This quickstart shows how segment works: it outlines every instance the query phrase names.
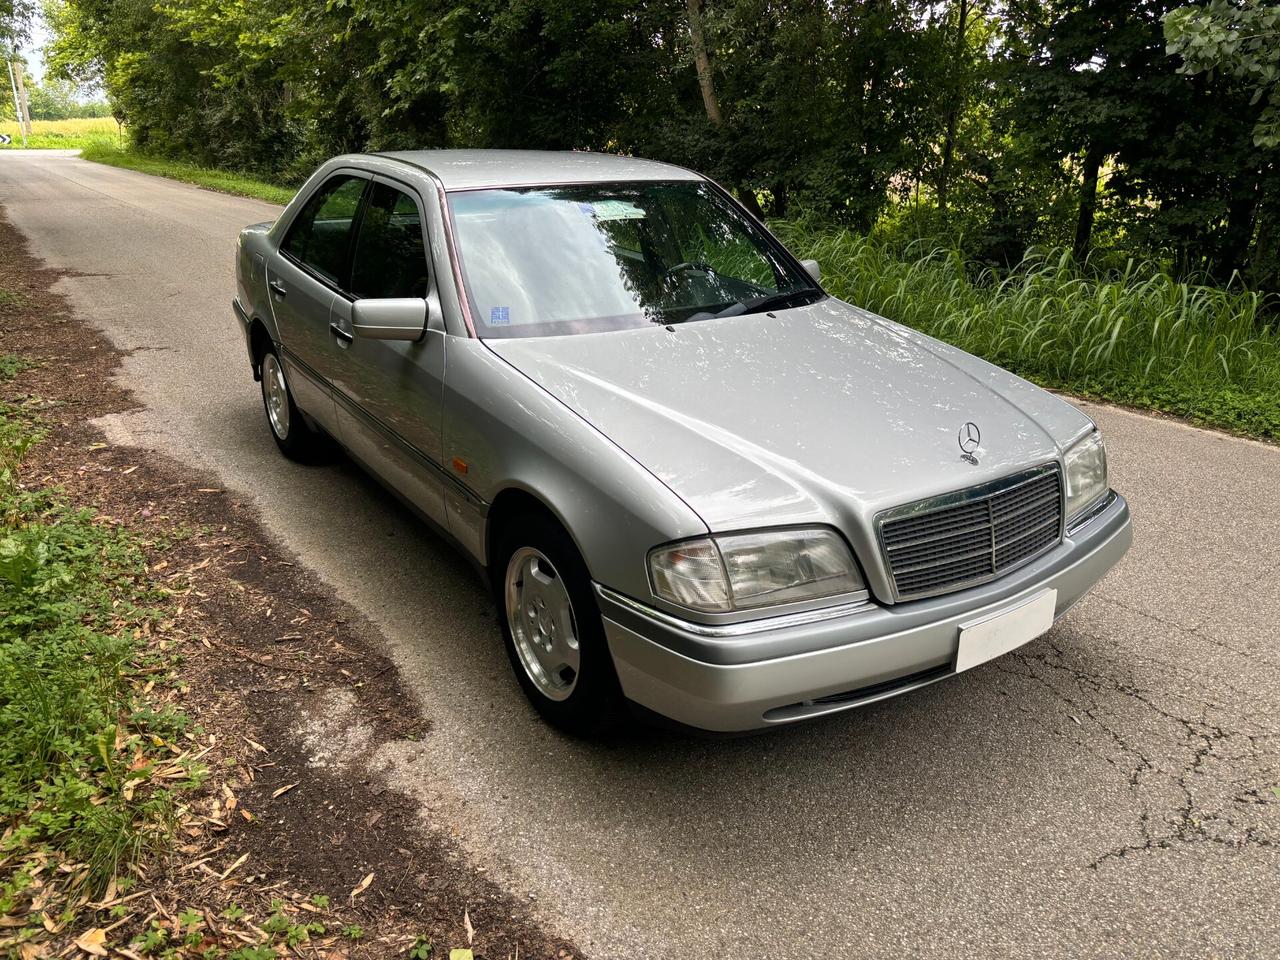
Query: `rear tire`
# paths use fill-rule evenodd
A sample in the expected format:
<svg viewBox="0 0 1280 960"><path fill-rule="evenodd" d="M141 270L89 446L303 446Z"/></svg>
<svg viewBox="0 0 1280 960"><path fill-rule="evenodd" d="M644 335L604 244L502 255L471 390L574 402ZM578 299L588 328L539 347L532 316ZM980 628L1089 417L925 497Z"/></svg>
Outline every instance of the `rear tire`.
<svg viewBox="0 0 1280 960"><path fill-rule="evenodd" d="M572 540L552 518L533 514L518 518L502 534L492 562L492 582L506 649L517 679L534 708L553 726L580 737L598 734L615 727L623 715L623 699L587 568Z"/></svg>
<svg viewBox="0 0 1280 960"><path fill-rule="evenodd" d="M322 458L327 448L325 437L312 428L294 402L282 363L273 345L265 349L259 359L261 393L269 428L278 447L287 458L302 463L312 463Z"/></svg>

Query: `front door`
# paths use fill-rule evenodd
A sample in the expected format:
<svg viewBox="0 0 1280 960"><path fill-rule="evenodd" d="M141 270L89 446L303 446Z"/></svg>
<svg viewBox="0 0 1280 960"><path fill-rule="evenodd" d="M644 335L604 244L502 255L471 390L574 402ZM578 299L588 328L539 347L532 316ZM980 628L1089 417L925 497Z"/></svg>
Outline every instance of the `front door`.
<svg viewBox="0 0 1280 960"><path fill-rule="evenodd" d="M338 330L351 333L351 301L356 299L427 298L431 320L421 340L413 342L338 336L339 360L332 376L342 441L355 455L441 526L445 524L440 458L442 454L442 399L446 337L431 282L420 201L413 191L377 177L368 192L357 230L347 294L334 300L331 320Z"/></svg>
<svg viewBox="0 0 1280 960"><path fill-rule="evenodd" d="M345 272L356 213L369 179L353 173L337 173L320 185L295 218L279 248L267 265L267 279L274 318L284 348L282 358L290 388L299 407L331 433L338 433L336 413L326 381L332 379L337 351L329 326L333 304Z"/></svg>

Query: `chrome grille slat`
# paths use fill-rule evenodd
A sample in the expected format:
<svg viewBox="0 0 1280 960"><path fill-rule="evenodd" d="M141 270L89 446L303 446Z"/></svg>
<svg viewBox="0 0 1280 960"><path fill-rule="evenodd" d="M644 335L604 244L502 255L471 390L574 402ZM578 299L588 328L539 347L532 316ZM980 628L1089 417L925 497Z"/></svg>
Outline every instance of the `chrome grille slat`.
<svg viewBox="0 0 1280 960"><path fill-rule="evenodd" d="M940 559L908 566L895 565L895 572L900 575L914 573L936 567L944 564L982 557L990 558L991 550L989 545L979 550L974 550L965 554L947 556Z"/></svg>
<svg viewBox="0 0 1280 960"><path fill-rule="evenodd" d="M1063 486L1059 469L1053 464L1032 469L994 482L887 511L878 518L880 542L898 599L911 599L940 594L986 582L1032 559L1062 539Z"/></svg>

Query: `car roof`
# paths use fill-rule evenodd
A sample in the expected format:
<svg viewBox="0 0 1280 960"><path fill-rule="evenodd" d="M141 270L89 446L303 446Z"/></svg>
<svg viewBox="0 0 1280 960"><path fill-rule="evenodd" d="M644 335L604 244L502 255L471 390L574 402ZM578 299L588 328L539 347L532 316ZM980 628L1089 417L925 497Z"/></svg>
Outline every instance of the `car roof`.
<svg viewBox="0 0 1280 960"><path fill-rule="evenodd" d="M628 181L702 180L698 174L670 164L630 157L584 151L482 150L441 149L385 152L377 155L416 165L435 175L448 191L489 187Z"/></svg>

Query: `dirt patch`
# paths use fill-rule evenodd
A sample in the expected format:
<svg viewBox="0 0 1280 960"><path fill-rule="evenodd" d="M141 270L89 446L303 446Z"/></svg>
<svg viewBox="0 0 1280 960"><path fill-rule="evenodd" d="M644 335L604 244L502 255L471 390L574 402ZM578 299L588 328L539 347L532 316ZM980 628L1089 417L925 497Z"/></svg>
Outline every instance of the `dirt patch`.
<svg viewBox="0 0 1280 960"><path fill-rule="evenodd" d="M362 759L384 746L414 747L431 720L418 714L376 630L267 537L253 510L222 489L216 480L150 451L110 445L90 420L136 406L113 378L121 356L102 335L76 319L64 298L50 289L63 274L44 268L28 254L24 240L0 213L0 350L33 362L2 388L5 400L34 406L46 423L47 438L32 451L22 470L24 483L61 485L73 502L90 507L106 522L125 525L156 545L149 569L155 584L170 590L171 616L162 642L178 661L180 705L213 746L203 758L212 773L194 803L177 850L147 867L150 887L167 891L173 903L208 902L211 916L230 903L285 897L304 904L321 894L334 906L307 907L342 925L360 924L364 938L328 941L330 951L359 957L400 954L425 937L440 957L471 940L477 957L579 957L578 948L545 932L527 907L466 862L454 844L422 822L418 806L385 785ZM323 945L313 941L297 949L314 955ZM163 917L164 896L155 905Z"/></svg>

